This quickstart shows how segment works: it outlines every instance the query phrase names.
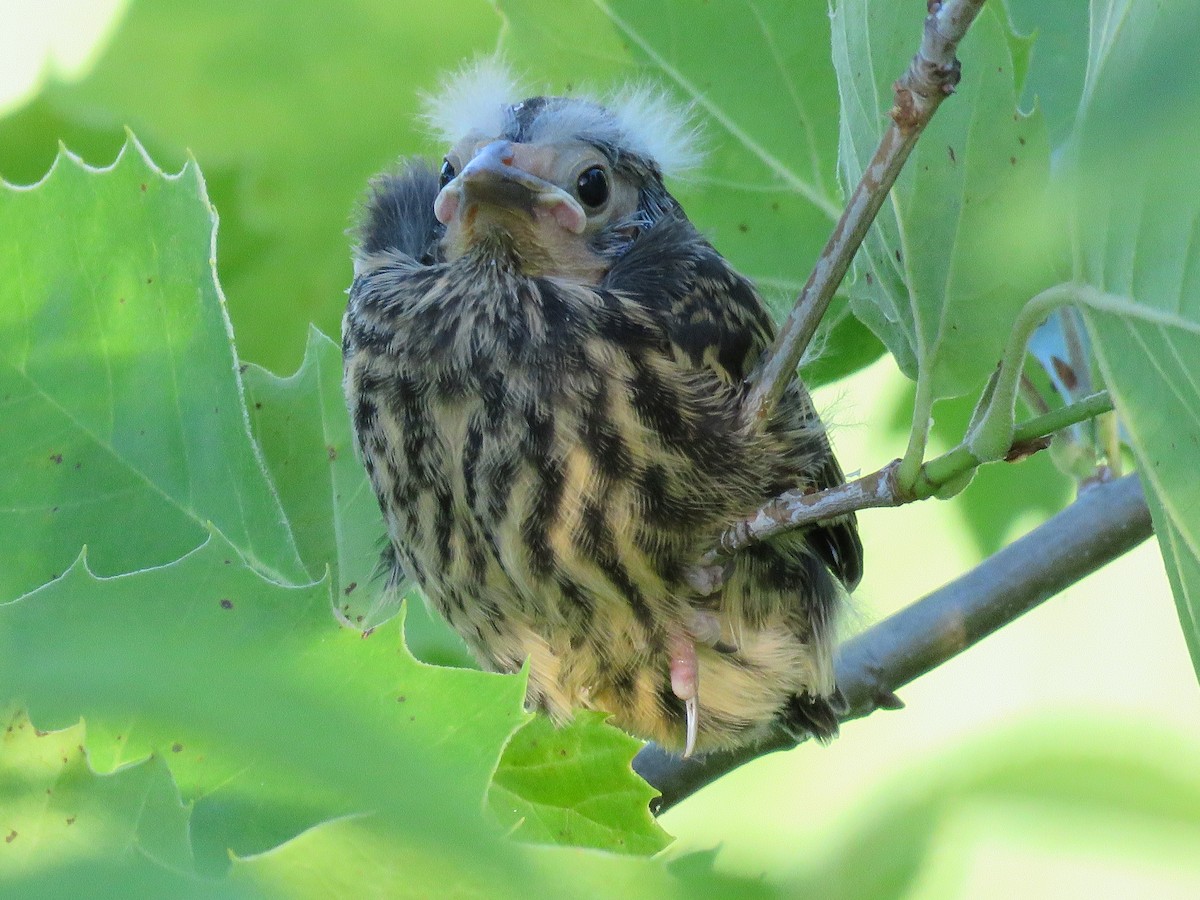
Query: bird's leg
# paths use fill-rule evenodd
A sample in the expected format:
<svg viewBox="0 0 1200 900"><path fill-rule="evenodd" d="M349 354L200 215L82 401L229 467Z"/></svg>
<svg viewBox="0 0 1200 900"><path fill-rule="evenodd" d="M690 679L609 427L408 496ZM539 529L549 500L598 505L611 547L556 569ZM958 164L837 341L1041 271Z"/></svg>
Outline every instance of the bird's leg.
<svg viewBox="0 0 1200 900"><path fill-rule="evenodd" d="M668 639L668 649L670 657L669 670L672 690L677 697L685 702L686 736L683 758L692 756L696 743L698 720L698 663L694 638L686 632L673 632Z"/></svg>

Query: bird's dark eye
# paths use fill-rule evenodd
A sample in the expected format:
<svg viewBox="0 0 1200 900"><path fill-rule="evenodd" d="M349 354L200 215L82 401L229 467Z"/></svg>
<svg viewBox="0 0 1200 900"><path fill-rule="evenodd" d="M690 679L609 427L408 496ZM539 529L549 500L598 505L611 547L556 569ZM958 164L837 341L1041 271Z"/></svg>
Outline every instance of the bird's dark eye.
<svg viewBox="0 0 1200 900"><path fill-rule="evenodd" d="M606 202L609 196L609 187L607 175L601 166L593 166L582 172L577 181L577 192L580 200L586 205L592 208L598 208Z"/></svg>
<svg viewBox="0 0 1200 900"><path fill-rule="evenodd" d="M456 176L456 170L448 159L444 161L440 171L439 186L443 188Z"/></svg>

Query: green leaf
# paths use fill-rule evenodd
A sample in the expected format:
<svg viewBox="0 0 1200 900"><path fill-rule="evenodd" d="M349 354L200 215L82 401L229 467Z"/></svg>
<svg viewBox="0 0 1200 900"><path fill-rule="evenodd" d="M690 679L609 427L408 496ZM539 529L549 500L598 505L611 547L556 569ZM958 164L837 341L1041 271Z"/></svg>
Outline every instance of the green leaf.
<svg viewBox="0 0 1200 900"><path fill-rule="evenodd" d="M83 889L96 896L105 892L102 885L124 894L136 886L139 891L174 896L210 896L211 886L196 877L188 831L190 810L183 804L163 758L156 756L101 776L91 768L84 747L84 728L81 724L56 732L38 731L20 709L8 708L0 717L5 729L0 741L0 805L4 842L0 847L0 884L10 896L65 896Z"/></svg>
<svg viewBox="0 0 1200 900"><path fill-rule="evenodd" d="M1042 0L1006 0L1015 27L1034 37L1028 75L1024 82L1021 107L1028 109L1038 107L1044 110L1051 147L1057 147L1069 136L1074 124L1088 59L1088 14L1081 3L1047 3Z"/></svg>
<svg viewBox="0 0 1200 900"><path fill-rule="evenodd" d="M88 717L87 747L94 764L106 770L157 752L168 759L185 798L197 801L197 820L211 831L195 838L209 868L220 868L225 846L243 853L262 851L330 816L372 809L419 845L486 835L477 812L503 744L523 719L524 678L422 666L405 651L397 623L375 631L369 639L335 624L326 583L291 589L265 580L239 561L232 547L215 533L205 545L174 564L109 579L96 579L81 561L58 580L17 601L0 606L0 680L7 699L25 703L39 728L62 727Z"/></svg>
<svg viewBox="0 0 1200 900"><path fill-rule="evenodd" d="M1018 114L1011 32L1000 9L986 5L959 49L964 74L955 96L947 99L922 136L859 253L851 296L852 309L891 350L905 374L919 381L919 396L932 400L975 392L995 365L1019 310L1034 293L1056 280L1056 253L1061 244L1045 224L1031 220L1027 210L1037 208L1047 182L1050 157L1041 113ZM921 21L910 5L846 0L836 5L833 18L833 55L842 102L840 171L847 191L858 182L883 133L893 101L892 82L906 70L921 34Z"/></svg>
<svg viewBox="0 0 1200 900"><path fill-rule="evenodd" d="M386 529L364 469L357 458L342 389L342 360L339 346L314 328L310 331L304 361L295 374L285 379L250 364L244 375L251 423L310 576L318 580L329 565L340 618L362 631L380 625L398 611L403 593L385 594L386 576L377 570ZM407 644L417 658L430 663L477 667L460 637L421 601L413 588L404 627Z"/></svg>
<svg viewBox="0 0 1200 900"><path fill-rule="evenodd" d="M249 431L228 319L212 270L215 221L198 168L189 162L177 177L162 174L131 137L112 168L95 171L63 152L47 178L33 190L0 184L0 258L14 262L0 283L0 403L6 414L6 461L0 469L0 527L8 537L9 561L0 571L0 598L16 597L64 571L86 543L97 571L115 573L167 562L203 542L209 522L256 568L283 582L307 581L292 536Z"/></svg>
<svg viewBox="0 0 1200 900"><path fill-rule="evenodd" d="M1187 0L1153 4L1097 0L1093 5L1090 59L1083 101L1068 157L1077 279L1105 292L1103 296L1085 296L1084 314L1101 369L1129 435L1144 485L1153 497L1151 508L1193 661L1200 673L1200 483L1193 465L1200 450L1200 234L1200 142L1193 124L1200 118L1200 72L1194 64L1194 48L1200 40L1200 8Z"/></svg>
<svg viewBox="0 0 1200 900"><path fill-rule="evenodd" d="M759 897L736 878L715 879L698 872L676 873L658 861L562 847L509 847L516 863L503 875L478 864L468 844L451 844L422 853L412 853L370 817L357 817L326 822L267 853L235 861L229 881L256 893L267 891L291 898L321 898L368 895L406 898L451 897L526 898L530 896L594 898L605 897L656 900L710 895L715 882L723 887L722 897Z"/></svg>
<svg viewBox="0 0 1200 900"><path fill-rule="evenodd" d="M107 161L126 124L142 135L165 165L182 165L188 147L211 176L212 198L222 217L220 268L243 356L284 371L297 365L310 320L327 333L336 334L351 273L346 224L370 176L425 145L417 119L418 91L434 88L440 73L495 45L499 20L485 0L445 0L436 8L374 0L308 7L301 16L284 0L248 4L225 0L198 4L174 0L132 0L92 72L78 84L49 83L36 102L37 116L15 115L9 126L0 121L0 171L8 178L37 178L53 157L59 141L102 131L111 137L86 144Z"/></svg>
<svg viewBox="0 0 1200 900"><path fill-rule="evenodd" d="M824 4L698 4L682 0L653 4L627 0L575 0L549 5L528 0L496 0L505 22L503 50L528 77L531 89L564 92L606 89L629 82L654 84L689 106L701 131L696 142L706 153L699 169L669 185L695 223L737 267L756 282L778 314L790 309L841 212L837 177L837 99L832 67L825 51L830 22ZM881 354L881 346L853 323L831 315L816 342L825 349L820 364L812 373L818 381L832 380L864 366Z"/></svg>
<svg viewBox="0 0 1200 900"><path fill-rule="evenodd" d="M367 586L378 560L377 543L385 528L363 466L355 458L353 439L341 385L342 361L339 346L314 328L310 330L303 363L294 375L283 379L257 366L249 365L244 375L251 424L276 487L309 575L320 580L327 565L332 569L332 587L346 597Z"/></svg>
<svg viewBox="0 0 1200 900"><path fill-rule="evenodd" d="M606 723L603 713L579 711L573 722L557 729L545 715L528 722L511 740L495 773L488 798L492 813L518 837L531 842L593 848L634 855L651 855L667 846L671 838L649 813L649 801L658 793L631 770L631 761L642 743Z"/></svg>

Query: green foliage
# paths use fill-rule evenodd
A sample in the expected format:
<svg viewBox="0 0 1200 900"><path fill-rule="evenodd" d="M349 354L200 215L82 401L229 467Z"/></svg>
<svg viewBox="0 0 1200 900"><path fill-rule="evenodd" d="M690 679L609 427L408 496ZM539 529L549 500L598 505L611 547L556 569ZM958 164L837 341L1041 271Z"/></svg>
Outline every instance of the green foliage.
<svg viewBox="0 0 1200 900"><path fill-rule="evenodd" d="M0 680L7 700L22 703L39 729L69 728L86 716L88 735L68 737L108 779L93 779L96 804L114 803L111 827L60 860L58 846L34 848L17 874L51 869L71 878L95 866L123 868L143 829L159 833L158 820L116 815L138 791L179 792L192 809L179 808L196 860L183 868L197 876L221 877L232 853L261 854L332 818L371 812L352 829L366 841L385 842L410 881L422 873L428 885L451 865L465 884L486 885L485 872L510 870L518 858L477 814L504 745L523 720L524 679L421 665L408 654L396 619L365 636L332 615L365 563L355 539L373 549L380 521L350 448L335 344L314 333L303 368L289 380L247 371L259 450L250 433L235 357L208 255L215 222L194 164L177 177L162 176L131 141L111 170L91 170L66 155L37 189L0 192L5 238L53 234L56 254L16 244L21 265L4 306L12 315L2 348L13 419L27 442L44 439L49 412L62 413L61 462L35 452L9 469L20 493L8 505L50 513L64 508L74 530L63 538L92 548L50 582L0 606ZM594 817L643 854L662 847L664 836L647 818L648 789L628 768L636 743L595 722L571 735L601 733L591 754L608 758L607 771L590 773L592 790L611 797ZM175 519L114 500L130 479L125 471L32 480L29 472L72 472L77 446L98 445L197 531L192 549L171 562L145 552ZM527 797L517 773L528 761L528 745L518 743L503 792L508 804L579 804L578 779L565 778L561 798L544 791ZM147 555L129 558L127 573L99 579L88 562L111 544ZM17 553L45 552L40 532L14 529ZM239 877L285 878L272 859L239 869ZM108 522L73 512L102 498ZM287 553L267 563L262 548L273 533ZM15 792L23 808L41 792L36 779ZM158 443L175 434L195 436L174 454ZM23 766L24 751L5 750L6 765ZM179 861L151 857L152 868L179 869ZM137 232L103 227L107 222L137 222ZM290 583L280 578L280 559L291 564Z"/></svg>
<svg viewBox="0 0 1200 900"><path fill-rule="evenodd" d="M1194 830L1197 793L1185 772L1129 767L1118 754L1044 747L1024 734L1004 745L1021 759L980 767L977 747L961 752L962 771L919 800L892 801L786 887L720 875L708 854L651 859L670 839L645 810L652 792L628 768L637 744L590 714L561 730L522 711L523 679L425 665L469 663L460 641L414 603L400 626L374 572L382 522L352 447L341 395L337 325L349 273L346 220L368 177L401 153L438 151L417 130L417 94L466 57L502 46L533 87L572 90L650 78L693 106L708 162L676 191L701 228L783 308L800 285L886 121L891 89L919 40L919 15L900 3L787 4L561 2L449 0L436 11L372 0L317 8L135 0L95 70L79 84L53 83L28 107L0 120L0 173L33 189L0 188L0 406L5 412L0 518L7 548L0 574L0 704L5 708L0 765L0 882L14 897L87 893L188 896L475 895L765 896L774 892L871 897L913 890L950 798L1030 800L1030 820L1083 804ZM1009 28L1003 7L990 3L962 48L965 79L923 138L828 321L809 380L828 380L864 366L887 346L918 384L918 404L979 392L1021 307L1039 288L1073 278L1092 290L1079 293L1103 378L1113 392L1143 474L1188 641L1200 664L1200 494L1190 471L1200 431L1200 288L1195 279L1200 78L1190 61L1200 33L1190 1L1094 0L1091 35L1078 7L1010 0L1016 23L1039 33L1032 45ZM1032 490L1016 469L968 490L966 500ZM122 129L129 122L179 174L164 177ZM54 150L60 137L94 162L118 161L100 172ZM997 514L971 513L996 536ZM940 425L965 421L957 401ZM1089 732L1081 747L1117 744ZM1046 494L1064 486L1043 472Z"/></svg>
<svg viewBox="0 0 1200 900"><path fill-rule="evenodd" d="M998 358L1018 312L1033 293L1058 279L1044 248L1047 236L1037 229L1011 227L1045 187L1049 169L1049 151L1041 115L1019 115L1011 38L1001 7L987 5L960 48L967 65L954 102L946 102L923 135L862 249L852 296L852 309L887 345L903 371L918 382L918 403L976 392ZM834 58L842 100L840 171L847 193L860 180L886 125L893 102L892 81L907 67L919 34L905 5L848 0L836 6L833 22Z"/></svg>
<svg viewBox="0 0 1200 900"><path fill-rule="evenodd" d="M143 0L131 3L108 48L88 77L78 84L49 84L33 107L0 126L0 175L13 182L33 182L46 171L61 138L95 164L111 160L123 142L122 126L132 126L164 167L176 168L185 162L185 147L203 161L213 199L222 217L219 272L227 294L245 299L230 310L243 356L281 370L297 365L310 321L329 334L336 333L342 310L339 300L350 278L345 232L353 204L370 176L421 146L416 89L433 89L439 72L455 67L463 57L492 49L499 20L484 0L448 0L433 13L414 4L371 0L297 7L280 0L247 4L226 0L202 3Z"/></svg>
<svg viewBox="0 0 1200 900"><path fill-rule="evenodd" d="M1128 430L1147 492L1153 495L1151 508L1194 663L1200 669L1200 486L1193 469L1200 450L1200 219L1200 161L1194 124L1200 114L1200 72L1186 61L1200 39L1200 8L1185 0L1149 5L1109 0L1095 4L1087 78L1079 116L1066 152L1070 161L1070 229L1074 239L1075 279L1106 293L1104 297L1085 296L1083 310L1102 372Z"/></svg>
<svg viewBox="0 0 1200 900"><path fill-rule="evenodd" d="M619 853L646 855L662 850L670 839L649 813L649 802L657 793L647 785L626 779L629 762L642 744L605 722L602 713L580 711L572 723L557 728L545 717L537 717L522 728L512 739L494 776L488 803L499 820L512 828L514 834L531 842L595 847Z"/></svg>
<svg viewBox="0 0 1200 900"><path fill-rule="evenodd" d="M212 275L212 216L194 163L173 180L162 179L136 151L123 154L110 175L100 178L65 158L37 190L4 192L0 215L0 257L20 262L12 277L0 278L0 312L4 341L0 351L0 396L10 413L5 450L14 457L0 476L0 506L13 563L0 570L0 596L11 599L61 573L88 543L97 572L113 574L171 561L202 542L209 522L253 565L285 583L307 580L273 489L246 426L236 363L221 299Z"/></svg>

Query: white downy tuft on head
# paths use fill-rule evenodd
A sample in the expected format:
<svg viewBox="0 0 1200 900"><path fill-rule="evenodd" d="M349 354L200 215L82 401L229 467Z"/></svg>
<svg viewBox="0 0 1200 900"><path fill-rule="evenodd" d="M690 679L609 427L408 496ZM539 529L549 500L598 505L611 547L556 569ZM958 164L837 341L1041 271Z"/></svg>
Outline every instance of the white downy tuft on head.
<svg viewBox="0 0 1200 900"><path fill-rule="evenodd" d="M661 91L645 85L630 85L620 90L601 101L612 115L621 134L621 145L655 160L665 176L678 176L698 167L704 158L700 128L693 119L691 107L675 104Z"/></svg>
<svg viewBox="0 0 1200 900"><path fill-rule="evenodd" d="M506 122L506 110L512 104L522 99L523 95L510 69L498 57L486 57L469 64L446 80L437 94L423 96L424 118L436 135L449 145L474 132L490 135L497 135L503 132Z"/></svg>
<svg viewBox="0 0 1200 900"><path fill-rule="evenodd" d="M691 107L673 103L662 90L644 85L630 85L607 95L584 94L563 98L566 102L549 104L539 113L532 129L536 140L596 139L655 161L665 176L678 176L699 165L703 158L699 128L693 120ZM446 80L438 93L424 96L424 118L441 141L450 146L468 135L501 136L513 123L511 106L527 98L508 66L494 55L474 61Z"/></svg>

